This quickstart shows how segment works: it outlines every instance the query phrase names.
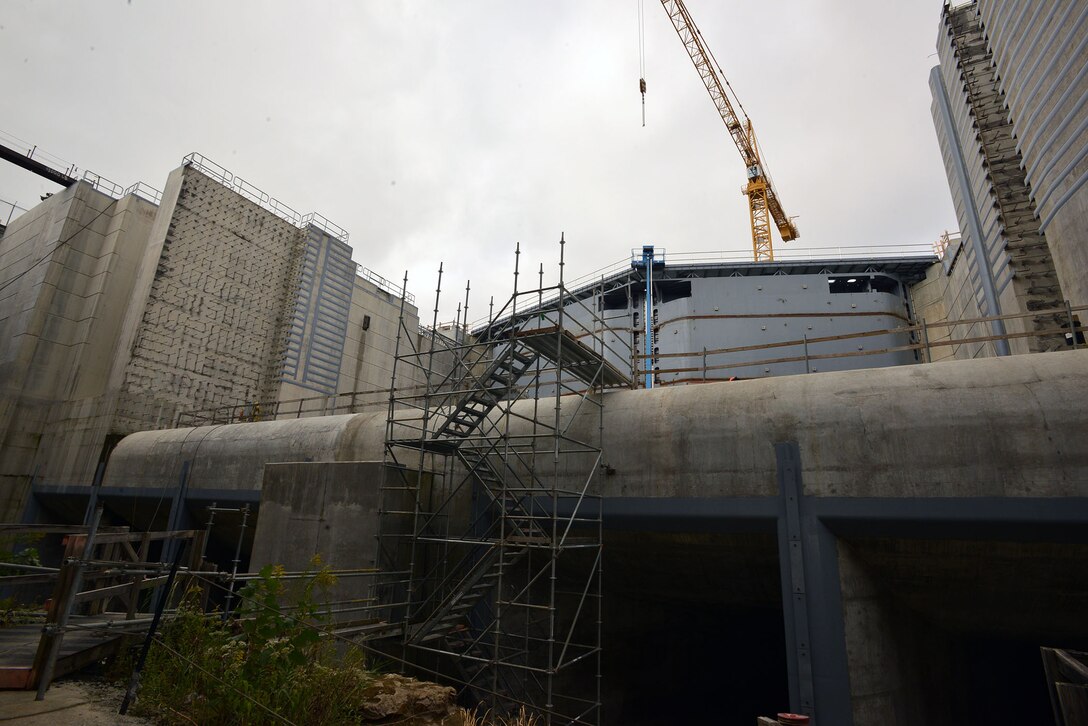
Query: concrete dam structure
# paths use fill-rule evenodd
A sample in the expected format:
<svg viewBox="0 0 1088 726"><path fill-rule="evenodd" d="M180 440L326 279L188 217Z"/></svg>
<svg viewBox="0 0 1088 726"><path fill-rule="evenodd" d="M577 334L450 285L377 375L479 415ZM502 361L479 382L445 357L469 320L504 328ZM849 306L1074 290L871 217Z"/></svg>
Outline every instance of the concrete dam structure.
<svg viewBox="0 0 1088 726"><path fill-rule="evenodd" d="M603 394L602 473L595 482L603 521L603 722L618 724L749 722L760 713L805 709L821 724L1042 723L1050 709L1038 647L1086 648L1088 634L1088 414L1082 400L1088 381L1088 351L1075 351ZM248 502L259 511L249 565L275 560L291 566L321 551L335 567L366 567L374 557L386 416L376 413L136 433L117 445L97 496L114 515L142 528L168 522L202 527L202 507L213 502ZM37 487L34 498L46 509L83 511L86 487ZM577 414L570 428L598 426L593 415Z"/></svg>

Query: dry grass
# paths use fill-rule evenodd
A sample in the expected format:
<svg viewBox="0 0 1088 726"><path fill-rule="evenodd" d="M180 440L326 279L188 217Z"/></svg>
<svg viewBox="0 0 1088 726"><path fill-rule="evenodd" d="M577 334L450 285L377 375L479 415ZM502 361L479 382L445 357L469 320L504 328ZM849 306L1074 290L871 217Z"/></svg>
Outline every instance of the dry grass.
<svg viewBox="0 0 1088 726"><path fill-rule="evenodd" d="M523 706L517 715L507 718L492 716L489 712L481 715L474 711L464 711L464 726L539 726L542 722L538 715L529 713Z"/></svg>

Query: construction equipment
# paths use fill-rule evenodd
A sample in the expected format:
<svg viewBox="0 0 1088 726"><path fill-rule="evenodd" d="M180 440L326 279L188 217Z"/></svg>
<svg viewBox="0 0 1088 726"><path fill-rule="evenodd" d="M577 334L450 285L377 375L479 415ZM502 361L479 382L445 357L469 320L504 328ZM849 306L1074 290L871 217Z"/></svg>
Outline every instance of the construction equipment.
<svg viewBox="0 0 1088 726"><path fill-rule="evenodd" d="M772 219L784 242L796 239L799 235L796 225L785 213L762 159L752 123L738 99L736 105L742 113L738 115L729 96L732 89L694 22L682 0L660 0L740 153L746 167L748 183L741 191L749 198L754 257L756 261L774 261L771 233Z"/></svg>

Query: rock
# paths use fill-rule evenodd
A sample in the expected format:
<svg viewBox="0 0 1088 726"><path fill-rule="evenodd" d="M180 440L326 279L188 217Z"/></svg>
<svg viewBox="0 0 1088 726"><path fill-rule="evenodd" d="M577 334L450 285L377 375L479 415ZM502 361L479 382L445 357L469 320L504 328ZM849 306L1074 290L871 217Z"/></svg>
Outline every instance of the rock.
<svg viewBox="0 0 1088 726"><path fill-rule="evenodd" d="M364 690L360 714L366 724L396 723L400 726L463 726L463 717L455 702L456 694L455 689L394 674L379 676Z"/></svg>

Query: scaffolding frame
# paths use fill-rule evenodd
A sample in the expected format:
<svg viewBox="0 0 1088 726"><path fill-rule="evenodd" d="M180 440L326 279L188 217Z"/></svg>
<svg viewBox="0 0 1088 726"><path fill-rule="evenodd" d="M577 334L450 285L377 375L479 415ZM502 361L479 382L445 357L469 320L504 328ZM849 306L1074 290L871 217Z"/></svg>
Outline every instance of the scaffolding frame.
<svg viewBox="0 0 1088 726"><path fill-rule="evenodd" d="M563 281L565 239L559 239L559 284L545 287L542 264L537 288L519 290L520 246L515 250L513 294L497 311L492 300L486 325L472 335L468 332L469 285L451 337L436 332L443 271L439 268L431 335L423 337L406 325L402 308L389 398L376 567L410 575L378 584L377 597L391 604L390 620L397 623L403 657L432 662L462 685L462 693L495 714L511 714L523 706L540 715L546 724L599 724L601 707L602 530L600 500L593 483L603 469L604 389L632 387L631 377L607 360L630 361L631 351L606 342L603 312L570 295ZM425 385L398 388L398 379L420 380Z"/></svg>

